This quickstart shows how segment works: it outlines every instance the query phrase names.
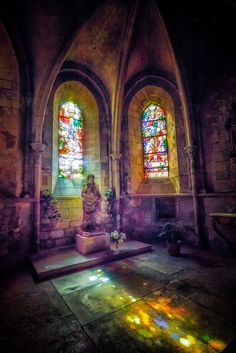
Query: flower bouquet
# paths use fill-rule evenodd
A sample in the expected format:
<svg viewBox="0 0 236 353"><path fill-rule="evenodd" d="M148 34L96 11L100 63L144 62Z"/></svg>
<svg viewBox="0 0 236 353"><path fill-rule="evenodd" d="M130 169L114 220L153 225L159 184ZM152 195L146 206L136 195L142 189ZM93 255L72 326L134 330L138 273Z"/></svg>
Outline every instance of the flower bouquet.
<svg viewBox="0 0 236 353"><path fill-rule="evenodd" d="M119 242L124 242L122 241L126 239L126 234L122 232L120 232L116 230L116 231L111 232L110 236L111 242L113 242L115 244L115 248L117 249L119 244Z"/></svg>

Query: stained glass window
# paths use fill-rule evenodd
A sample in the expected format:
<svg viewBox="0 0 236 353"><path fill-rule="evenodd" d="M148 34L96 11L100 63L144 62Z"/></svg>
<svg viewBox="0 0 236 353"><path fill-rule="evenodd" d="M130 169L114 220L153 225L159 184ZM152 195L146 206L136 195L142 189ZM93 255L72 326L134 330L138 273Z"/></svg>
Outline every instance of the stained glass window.
<svg viewBox="0 0 236 353"><path fill-rule="evenodd" d="M67 102L60 106L59 113L59 147L58 176L61 178L76 180L81 180L83 176L83 122L82 113L78 106L72 102Z"/></svg>
<svg viewBox="0 0 236 353"><path fill-rule="evenodd" d="M144 163L144 178L168 177L168 156L167 133L166 118L164 110L156 104L151 103L142 113L142 135L143 141Z"/></svg>

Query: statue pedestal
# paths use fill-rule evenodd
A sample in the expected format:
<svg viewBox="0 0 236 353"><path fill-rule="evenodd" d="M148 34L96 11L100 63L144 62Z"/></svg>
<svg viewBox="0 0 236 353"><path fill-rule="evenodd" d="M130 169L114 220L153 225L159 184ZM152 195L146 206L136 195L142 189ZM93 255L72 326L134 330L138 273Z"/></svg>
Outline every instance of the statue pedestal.
<svg viewBox="0 0 236 353"><path fill-rule="evenodd" d="M80 253L84 255L97 252L106 250L110 248L110 237L108 233L96 231L97 232L83 232L83 230L80 234L76 234L76 250Z"/></svg>

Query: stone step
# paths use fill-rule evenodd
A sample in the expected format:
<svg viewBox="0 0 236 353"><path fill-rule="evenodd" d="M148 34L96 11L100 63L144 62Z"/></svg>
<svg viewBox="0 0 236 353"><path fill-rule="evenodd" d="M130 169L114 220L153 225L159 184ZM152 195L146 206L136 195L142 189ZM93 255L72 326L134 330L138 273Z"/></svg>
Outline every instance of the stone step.
<svg viewBox="0 0 236 353"><path fill-rule="evenodd" d="M45 251L35 255L29 257L35 275L38 280L43 280L59 276L75 271L87 269L97 265L131 256L132 256L151 251L151 245L138 241L126 240L119 246L119 250L115 251L109 249L104 251L91 254L83 255L77 252L74 247L68 247L57 249L52 250L54 251Z"/></svg>

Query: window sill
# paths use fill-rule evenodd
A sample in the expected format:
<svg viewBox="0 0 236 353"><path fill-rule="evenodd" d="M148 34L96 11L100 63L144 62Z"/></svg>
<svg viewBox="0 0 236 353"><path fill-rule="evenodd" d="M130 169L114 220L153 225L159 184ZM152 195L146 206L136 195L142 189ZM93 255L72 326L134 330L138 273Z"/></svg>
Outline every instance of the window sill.
<svg viewBox="0 0 236 353"><path fill-rule="evenodd" d="M146 184L153 183L160 183L164 182L169 181L171 182L171 178L169 177L155 177L157 178L152 178L144 179L143 178L142 183Z"/></svg>
<svg viewBox="0 0 236 353"><path fill-rule="evenodd" d="M54 195L53 193L53 197L56 199L78 199L78 198L82 200L82 197L78 195Z"/></svg>
<svg viewBox="0 0 236 353"><path fill-rule="evenodd" d="M162 198L169 197L192 197L192 194L190 193L168 193L164 194L154 193L128 193L130 194L125 194L121 195L121 198L138 197L157 197L159 198L164 197Z"/></svg>

